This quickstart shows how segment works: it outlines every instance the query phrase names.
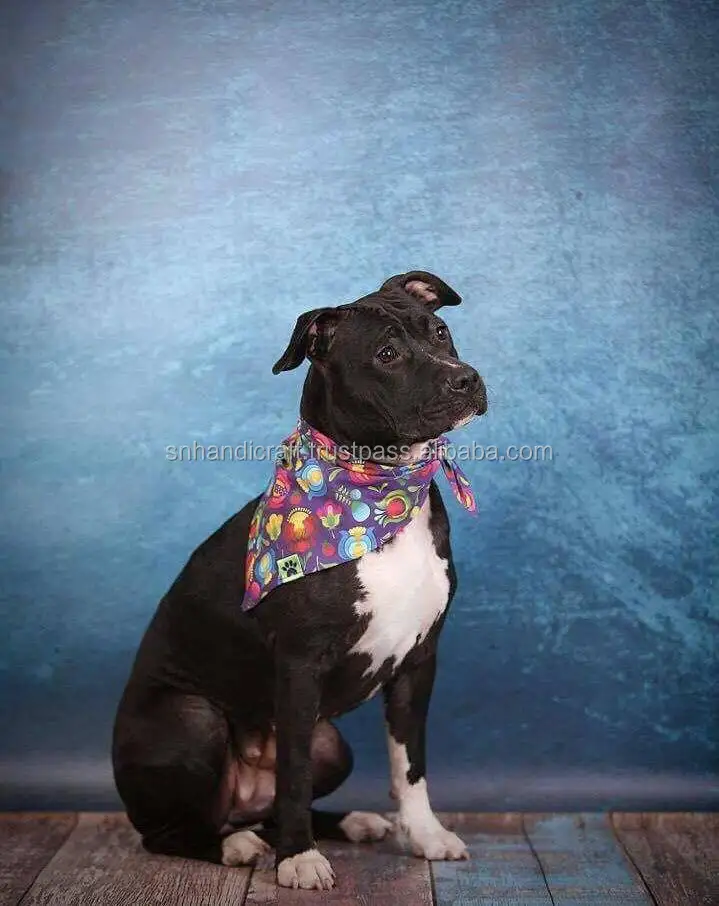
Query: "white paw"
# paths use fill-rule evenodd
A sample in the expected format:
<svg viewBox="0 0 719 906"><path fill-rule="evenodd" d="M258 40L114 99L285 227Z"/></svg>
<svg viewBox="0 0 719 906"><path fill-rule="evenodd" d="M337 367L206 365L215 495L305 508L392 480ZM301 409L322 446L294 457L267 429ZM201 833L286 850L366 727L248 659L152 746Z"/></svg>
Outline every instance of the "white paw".
<svg viewBox="0 0 719 906"><path fill-rule="evenodd" d="M376 813L358 811L354 811L347 814L339 823L339 827L351 842L380 841L393 829L392 823L381 815Z"/></svg>
<svg viewBox="0 0 719 906"><path fill-rule="evenodd" d="M227 866L238 866L250 864L260 856L268 852L271 848L257 834L250 830L244 830L233 833L222 840L222 863Z"/></svg>
<svg viewBox="0 0 719 906"><path fill-rule="evenodd" d="M437 820L430 825L407 827L402 828L407 836L411 850L415 855L433 861L470 859L466 846L459 836L444 828Z"/></svg>
<svg viewBox="0 0 719 906"><path fill-rule="evenodd" d="M312 849L284 859L277 866L277 879L279 886L292 888L330 890L335 884L335 875L330 863L318 850Z"/></svg>

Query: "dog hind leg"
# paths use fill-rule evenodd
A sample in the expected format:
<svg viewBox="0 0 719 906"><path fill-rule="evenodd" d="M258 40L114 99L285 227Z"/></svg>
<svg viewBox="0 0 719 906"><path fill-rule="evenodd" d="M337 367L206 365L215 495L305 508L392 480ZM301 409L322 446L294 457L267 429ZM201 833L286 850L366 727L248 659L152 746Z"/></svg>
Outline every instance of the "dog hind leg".
<svg viewBox="0 0 719 906"><path fill-rule="evenodd" d="M230 792L224 788L229 740L227 723L222 713L202 697L164 690L159 692L137 694L130 691L125 694L118 713L113 740L113 762L116 784L131 822L142 836L145 848L152 852L201 859L218 863L223 862L223 842L220 830L225 822L230 802Z"/></svg>

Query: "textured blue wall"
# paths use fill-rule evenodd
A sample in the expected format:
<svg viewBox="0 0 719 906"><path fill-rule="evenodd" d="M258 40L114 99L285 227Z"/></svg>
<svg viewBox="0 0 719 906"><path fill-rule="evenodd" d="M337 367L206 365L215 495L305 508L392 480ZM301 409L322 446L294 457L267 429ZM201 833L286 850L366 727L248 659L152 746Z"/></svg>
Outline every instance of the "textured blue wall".
<svg viewBox="0 0 719 906"><path fill-rule="evenodd" d="M552 444L553 462L474 462L467 467L482 501L479 523L451 506L461 588L442 643L443 666L432 713L430 753L436 802L444 806L692 805L719 801L717 710L717 447L719 20L712 2L511 2L187 0L39 0L4 4L5 50L1 53L2 327L2 616L0 652L2 806L114 804L106 756L114 708L142 630L191 549L267 481L266 463L170 463L164 456L168 443L275 443L294 422L302 373L272 377L270 369L301 310L356 299L392 273L419 267L438 272L462 293L466 304L447 315L461 351L487 377L491 414L464 431L461 439L486 444ZM359 763L344 800L386 802L383 731L374 702L344 721Z"/></svg>

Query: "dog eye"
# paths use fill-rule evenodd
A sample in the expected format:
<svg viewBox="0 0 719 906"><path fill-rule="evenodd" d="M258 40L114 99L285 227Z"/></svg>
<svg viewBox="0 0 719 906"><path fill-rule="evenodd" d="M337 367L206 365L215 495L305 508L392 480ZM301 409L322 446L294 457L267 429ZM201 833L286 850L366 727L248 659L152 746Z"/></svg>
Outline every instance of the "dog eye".
<svg viewBox="0 0 719 906"><path fill-rule="evenodd" d="M386 345L380 349L377 355L380 361L385 364L390 362L397 358L398 354L394 346L390 345Z"/></svg>
<svg viewBox="0 0 719 906"><path fill-rule="evenodd" d="M436 327L436 332L437 338L441 341L447 340L449 335L448 328L443 324L438 324Z"/></svg>

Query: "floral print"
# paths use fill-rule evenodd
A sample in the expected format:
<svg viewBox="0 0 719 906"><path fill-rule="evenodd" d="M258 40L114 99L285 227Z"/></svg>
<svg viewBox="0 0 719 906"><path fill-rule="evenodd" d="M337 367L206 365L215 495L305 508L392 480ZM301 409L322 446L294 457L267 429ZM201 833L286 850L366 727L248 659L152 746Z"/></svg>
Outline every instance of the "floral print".
<svg viewBox="0 0 719 906"><path fill-rule="evenodd" d="M438 469L442 468L459 502L471 512L476 512L476 502L468 481L457 465L443 453L447 441L442 437L431 456L419 462L394 466L351 458L317 430L300 420L296 429L283 443L273 476L258 505L250 525L245 574L246 578L242 610L249 610L276 586L363 556L378 549L406 526L420 511L427 498L431 482Z"/></svg>
<svg viewBox="0 0 719 906"><path fill-rule="evenodd" d="M376 506L374 511L375 517L381 526L390 523L400 523L406 520L408 514L412 508L412 501L407 491L400 489L396 489L389 492Z"/></svg>
<svg viewBox="0 0 719 906"><path fill-rule="evenodd" d="M328 500L325 505L319 508L316 512L324 528L330 529L334 529L339 526L342 516L343 508L337 501Z"/></svg>
<svg viewBox="0 0 719 906"><path fill-rule="evenodd" d="M338 545L338 552L343 560L357 559L367 553L377 549L378 543L373 529L369 529L363 526L356 526L346 531L342 530L340 541Z"/></svg>
<svg viewBox="0 0 719 906"><path fill-rule="evenodd" d="M278 513L272 513L267 520L266 526L266 530L270 540L275 541L279 538L283 520L283 515Z"/></svg>
<svg viewBox="0 0 719 906"><path fill-rule="evenodd" d="M292 488L292 479L290 471L284 467L279 467L276 472L269 490L263 499L268 507L272 509L278 509L282 507L287 496L289 495Z"/></svg>
<svg viewBox="0 0 719 906"><path fill-rule="evenodd" d="M318 496L322 496L326 488L326 484L323 470L319 462L314 459L309 459L302 467L297 474L296 478L297 482L302 489L311 499Z"/></svg>
<svg viewBox="0 0 719 906"><path fill-rule="evenodd" d="M291 509L287 516L284 528L281 534L288 550L295 553L304 553L311 548L313 539L317 531L317 519L309 509L301 507Z"/></svg>
<svg viewBox="0 0 719 906"><path fill-rule="evenodd" d="M267 549L260 557L256 559L254 569L255 577L260 584L267 585L271 581L275 565L275 558L271 549Z"/></svg>

